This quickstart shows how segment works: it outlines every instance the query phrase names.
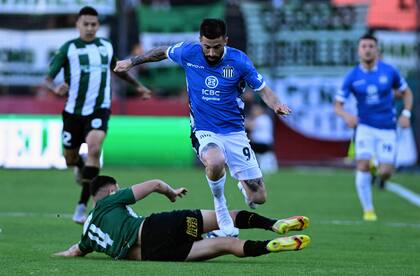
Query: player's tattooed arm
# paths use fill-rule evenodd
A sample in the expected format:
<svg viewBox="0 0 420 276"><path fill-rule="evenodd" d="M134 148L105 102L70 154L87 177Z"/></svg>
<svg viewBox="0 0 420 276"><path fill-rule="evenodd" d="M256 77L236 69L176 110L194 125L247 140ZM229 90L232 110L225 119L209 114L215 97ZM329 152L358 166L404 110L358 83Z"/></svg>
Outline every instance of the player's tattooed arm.
<svg viewBox="0 0 420 276"><path fill-rule="evenodd" d="M132 63L132 66L135 66L139 64L150 62L155 62L163 60L167 58L166 52L168 48L167 46L160 46L162 47L157 47L148 51L145 54L136 56L130 59Z"/></svg>
<svg viewBox="0 0 420 276"><path fill-rule="evenodd" d="M263 89L260 90L260 95L263 100L276 114L281 115L288 115L292 112L290 108L285 104L281 103L278 98L275 94L271 89L271 88L266 85Z"/></svg>
<svg viewBox="0 0 420 276"><path fill-rule="evenodd" d="M248 187L251 191L256 192L262 187L263 187L263 178L257 178L255 179L243 180L243 181Z"/></svg>

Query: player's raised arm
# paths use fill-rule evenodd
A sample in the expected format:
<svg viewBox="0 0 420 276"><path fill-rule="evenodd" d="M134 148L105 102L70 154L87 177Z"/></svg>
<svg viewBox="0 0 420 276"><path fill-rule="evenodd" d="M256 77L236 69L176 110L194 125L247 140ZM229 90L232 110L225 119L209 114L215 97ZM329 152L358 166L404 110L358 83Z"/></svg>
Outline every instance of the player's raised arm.
<svg viewBox="0 0 420 276"><path fill-rule="evenodd" d="M183 197L187 192L187 188L180 188L174 189L168 184L163 181L158 179L153 179L155 180L150 180L145 182L134 185L131 187L134 197L136 201L140 200L146 197L150 194L154 192L162 194L166 196L171 202L175 202L177 197Z"/></svg>
<svg viewBox="0 0 420 276"><path fill-rule="evenodd" d="M128 71L133 67L140 64L151 62L157 62L163 60L167 58L166 52L168 48L168 46L160 46L162 47L157 47L148 51L144 54L133 57L129 59L118 61L114 69L114 72L124 72Z"/></svg>
<svg viewBox="0 0 420 276"><path fill-rule="evenodd" d="M269 107L277 114L280 115L289 115L292 111L286 104L282 104L274 93L271 89L271 88L266 85L259 91L262 99L267 105Z"/></svg>

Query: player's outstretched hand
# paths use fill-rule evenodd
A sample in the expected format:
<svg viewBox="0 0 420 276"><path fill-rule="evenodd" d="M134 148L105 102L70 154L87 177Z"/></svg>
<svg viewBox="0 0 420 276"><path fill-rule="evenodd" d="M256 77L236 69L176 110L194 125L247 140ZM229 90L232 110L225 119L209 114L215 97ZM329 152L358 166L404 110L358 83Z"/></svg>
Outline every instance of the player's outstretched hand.
<svg viewBox="0 0 420 276"><path fill-rule="evenodd" d="M180 197L181 198L186 195L188 191L187 189L182 187L182 188L175 189L174 188L173 193L172 193L167 197L169 198L171 202L175 202L177 197Z"/></svg>
<svg viewBox="0 0 420 276"><path fill-rule="evenodd" d="M130 70L133 66L132 67L132 63L130 59L124 59L126 60L117 61L116 65L113 71L116 72L126 72Z"/></svg>
<svg viewBox="0 0 420 276"><path fill-rule="evenodd" d="M137 93L140 95L143 100L147 100L151 98L152 91L146 87L144 86L140 86L136 88Z"/></svg>
<svg viewBox="0 0 420 276"><path fill-rule="evenodd" d="M284 116L289 115L292 111L287 105L279 103L277 103L274 108L275 109L273 109L276 114Z"/></svg>
<svg viewBox="0 0 420 276"><path fill-rule="evenodd" d="M69 89L69 87L67 83L63 83L54 88L54 90L53 90L56 95L62 96L66 95Z"/></svg>

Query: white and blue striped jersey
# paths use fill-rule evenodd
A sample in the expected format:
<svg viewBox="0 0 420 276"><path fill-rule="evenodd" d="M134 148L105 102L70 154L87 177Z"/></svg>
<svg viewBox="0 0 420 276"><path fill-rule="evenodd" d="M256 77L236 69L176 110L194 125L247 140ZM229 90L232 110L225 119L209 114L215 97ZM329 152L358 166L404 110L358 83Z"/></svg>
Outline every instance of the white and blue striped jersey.
<svg viewBox="0 0 420 276"><path fill-rule="evenodd" d="M244 103L241 97L246 84L257 92L265 87L265 82L262 76L257 72L249 58L242 51L229 47L225 47L222 59L215 65L211 66L206 61L201 46L198 42L192 43L186 42L182 42L168 48L167 53L167 57L172 61L182 66L185 72L189 98L191 125L193 131L200 130L210 131L216 133L223 134L242 131L244 130L244 117L243 113Z"/></svg>
<svg viewBox="0 0 420 276"><path fill-rule="evenodd" d="M340 102L344 102L352 92L357 101L357 106L359 121L360 124L364 124L379 129L396 129L396 112L394 106L394 97L393 88L399 91L403 91L408 87L406 82L397 69L390 65L379 60L371 70L367 70L360 64L354 67L348 74L345 79L341 89L336 95L336 100Z"/></svg>

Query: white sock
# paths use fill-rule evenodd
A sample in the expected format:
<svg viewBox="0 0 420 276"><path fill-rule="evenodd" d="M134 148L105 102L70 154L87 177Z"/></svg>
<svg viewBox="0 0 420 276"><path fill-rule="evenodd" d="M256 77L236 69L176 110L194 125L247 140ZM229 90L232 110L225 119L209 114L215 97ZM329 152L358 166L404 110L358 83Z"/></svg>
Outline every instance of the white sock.
<svg viewBox="0 0 420 276"><path fill-rule="evenodd" d="M210 180L206 175L206 178L208 182L208 184L212 192L214 199L218 201L222 204L224 205L226 204L226 200L224 194L224 187L226 179L226 174L223 174L225 175L218 180L214 181Z"/></svg>
<svg viewBox="0 0 420 276"><path fill-rule="evenodd" d="M223 177L218 180L214 181L211 180L206 176L208 183L213 195L215 212L216 212L217 221L220 229L223 231L231 232L234 227L233 219L231 218L227 207L226 200L224 194L224 186L226 178L226 173Z"/></svg>
<svg viewBox="0 0 420 276"><path fill-rule="evenodd" d="M358 171L360 170L356 171L356 187L360 202L364 211L369 210L373 210L372 198L371 183L371 173L369 172Z"/></svg>

